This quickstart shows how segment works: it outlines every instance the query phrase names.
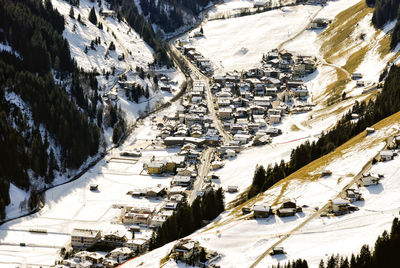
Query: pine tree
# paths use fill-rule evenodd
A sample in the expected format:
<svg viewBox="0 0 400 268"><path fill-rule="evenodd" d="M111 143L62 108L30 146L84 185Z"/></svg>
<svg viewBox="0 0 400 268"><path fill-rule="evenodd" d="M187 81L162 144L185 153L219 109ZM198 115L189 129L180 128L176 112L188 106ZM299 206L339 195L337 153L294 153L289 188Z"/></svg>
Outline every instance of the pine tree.
<svg viewBox="0 0 400 268"><path fill-rule="evenodd" d="M147 99L149 99L150 95L148 86L146 83L146 87L144 95Z"/></svg>
<svg viewBox="0 0 400 268"><path fill-rule="evenodd" d="M115 49L115 45L112 40L111 42L108 49L112 51L116 50Z"/></svg>
<svg viewBox="0 0 400 268"><path fill-rule="evenodd" d="M203 263L207 261L206 257L206 253L204 248L201 248L200 255L199 259L200 257L200 262L204 262Z"/></svg>
<svg viewBox="0 0 400 268"><path fill-rule="evenodd" d="M254 196L259 193L261 189L265 182L266 178L266 172L263 166L261 165L257 165L256 168L253 178L253 182L248 194L248 198L250 198Z"/></svg>
<svg viewBox="0 0 400 268"><path fill-rule="evenodd" d="M89 13L89 17L88 18L91 23L95 25L97 25L97 18L96 13L94 7L92 7Z"/></svg>
<svg viewBox="0 0 400 268"><path fill-rule="evenodd" d="M135 85L132 85L131 90L131 95L133 100L137 103L139 102L139 96L137 88Z"/></svg>
<svg viewBox="0 0 400 268"><path fill-rule="evenodd" d="M368 245L364 245L361 249L360 254L357 259L358 264L362 266L360 267L369 267L369 264L370 266L372 262L371 253L369 249Z"/></svg>
<svg viewBox="0 0 400 268"><path fill-rule="evenodd" d="M69 12L69 16L73 19L75 18L74 15L74 10L72 5Z"/></svg>
<svg viewBox="0 0 400 268"><path fill-rule="evenodd" d="M348 265L350 265L347 257L341 262L340 267L341 268L350 268L350 266Z"/></svg>

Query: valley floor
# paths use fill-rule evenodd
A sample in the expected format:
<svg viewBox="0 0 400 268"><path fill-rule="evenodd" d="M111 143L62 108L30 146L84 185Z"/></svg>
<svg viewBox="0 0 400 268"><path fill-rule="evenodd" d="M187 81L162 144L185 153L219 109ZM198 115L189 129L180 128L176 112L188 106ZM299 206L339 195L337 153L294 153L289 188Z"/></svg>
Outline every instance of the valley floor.
<svg viewBox="0 0 400 268"><path fill-rule="evenodd" d="M316 217L316 207L321 208L331 199L335 198L362 171L364 166L385 146L386 139L400 131L400 115L396 114L384 122L379 123L374 134L365 137L365 132L320 160L317 166L307 166L259 196L247 202L245 206L263 203L277 207L286 198L295 199L299 206L305 206L302 212L293 217L283 218L276 216L255 220L241 214L241 207L233 208L223 213L209 225L190 236L206 247L223 254L218 263L221 267L248 267L268 248L280 241L287 254L276 257L267 256L261 260L259 267L297 258L304 258L315 268L321 259L333 253L350 254L357 251L363 243L371 244L382 231L389 227L400 206L398 191L400 184L396 179L400 172L400 158L372 166L370 172L385 174L381 184L360 189L366 201L354 203L361 209L351 214L337 217ZM78 180L47 191L45 206L41 211L31 216L12 221L0 227L0 266L13 267L18 264L48 266L52 265L59 254L59 250L70 242L70 234L73 228L86 228L108 230L125 229L118 221L121 205L139 205L145 207L157 208L165 204L163 199L133 198L125 193L131 189L151 187L159 184L169 186L171 178L167 176L149 176L143 173L143 163L146 157L176 155L177 150L157 147L152 144L156 139L157 130L148 117L141 122L120 149L114 149L105 160L101 161ZM220 73L253 67L261 60L262 54L281 45L287 49L322 57L318 31L303 30L309 23L309 18L315 15L333 19L338 13L359 2L359 0L332 0L323 10L318 6L302 6L288 7L250 16L232 19L208 21L203 26L206 37L192 40L192 44L204 55L210 58ZM232 201L251 184L256 164L266 165L290 159L291 150L307 140L316 140L322 132L334 126L339 118L351 107L354 102L371 98L374 92L364 94L354 89L353 83L348 86L347 91L352 92L347 100L327 106L326 101L329 96L324 89L336 79L336 71L340 64L332 66L321 64L315 73L304 79L311 93L311 99L316 105L312 112L287 116L279 126L283 134L273 139L272 143L264 146L247 148L234 158L227 161L224 167L215 173L221 177L216 183L225 188L229 185L239 185L239 193L225 195L227 204ZM126 267L159 267L161 261L174 245L171 243L127 263ZM377 60L376 54L371 55L360 65L359 70L368 73L367 79L377 82L378 75L385 64ZM121 91L118 100L132 122L146 109L147 102L137 106L127 101ZM136 147L143 148L142 161L108 161L123 150L130 150ZM132 50L144 49L146 53L139 56L141 60L127 64L144 65L150 59L151 51L136 39L128 35L120 38L132 38ZM71 50L90 67L92 63L91 51L86 57L76 47ZM161 116L170 114L180 107L178 103L155 115ZM164 70L171 78L183 82L182 75ZM324 168L333 171L332 176L320 178L319 174ZM29 229L45 228L48 234L33 234ZM363 70L375 64L379 67L373 74ZM88 189L90 184L99 184L99 192L93 192ZM160 99L169 100L173 94L161 94L153 103ZM185 267L169 260L164 267ZM142 231L137 238L148 238L152 232ZM118 67L122 71L129 69L122 61ZM235 3L225 9L241 7L242 3ZM119 31L118 26L110 23L110 28ZM122 53L124 48L118 47L117 52ZM137 76L131 72L131 79ZM296 37L288 42L281 42Z"/></svg>

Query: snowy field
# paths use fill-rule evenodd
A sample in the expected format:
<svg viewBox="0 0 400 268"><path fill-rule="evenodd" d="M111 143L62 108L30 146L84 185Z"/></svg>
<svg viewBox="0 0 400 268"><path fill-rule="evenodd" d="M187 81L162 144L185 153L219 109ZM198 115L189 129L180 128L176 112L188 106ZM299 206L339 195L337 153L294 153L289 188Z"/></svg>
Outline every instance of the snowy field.
<svg viewBox="0 0 400 268"><path fill-rule="evenodd" d="M244 10L255 10L254 5L257 2L262 2L264 1L246 0L225 0L221 2L223 3L218 4L211 8L207 14L207 18L210 19L225 17L226 18L235 15L240 14ZM275 0L271 0L271 7L275 7L279 5L285 5L292 4L296 2L295 0L285 0L281 1Z"/></svg>
<svg viewBox="0 0 400 268"><path fill-rule="evenodd" d="M284 40L296 33L308 25L310 16L320 8L316 6L297 6L275 10L254 15L230 19L209 21L202 26L204 31L204 37L201 37L192 39L192 43L200 53L211 60L215 68L217 73L224 73L228 71L236 70L241 71L259 65L263 54L276 47Z"/></svg>
<svg viewBox="0 0 400 268"><path fill-rule="evenodd" d="M17 264L38 265L52 265L57 258L59 250L70 242L70 233L73 228L84 228L99 229L104 231L111 230L121 230L126 232L125 226L119 223L118 218L121 212L120 205L129 205L139 207L161 208L164 201L159 198L148 199L144 198L134 198L126 194L129 190L140 189L155 186L159 184L169 187L171 176L149 176L143 169L143 163L153 156L166 156L176 154L179 149L171 149L161 150L150 145L152 140L156 138L157 128L151 125L150 118L146 118L134 131L123 146L119 149L114 149L106 159L101 161L78 180L57 187L47 191L45 197L45 206L36 214L3 224L0 228L0 267L13 267ZM137 161L121 161L112 157L118 157L120 152L133 148L143 148L143 156ZM18 212L18 201L26 195L12 185L10 189L13 198L12 211ZM40 234L28 232L32 229L46 229L48 234ZM98 184L99 191L89 191L90 184ZM171 106L170 111L162 111L161 114L176 110L177 104ZM144 231L140 236L147 237L151 235L150 231ZM19 243L25 243L26 247L21 247Z"/></svg>
<svg viewBox="0 0 400 268"><path fill-rule="evenodd" d="M289 238L282 243L287 254L274 257L268 256L260 262L259 267L264 267L293 259L304 258L308 260L311 267L318 267L320 259L335 253L349 254L358 252L364 243L373 244L380 233L390 227L392 219L398 214L400 206L400 200L398 193L400 186L400 181L396 179L400 174L400 157L396 157L393 161L373 165L371 172L376 173L383 173L385 177L380 185L360 189L366 201L354 203L361 209L353 213L337 217L315 218L299 230L291 231L315 212L314 207L322 207L331 199L336 198L342 189L351 182L355 174L359 173L364 165L384 147L386 138L399 132L400 126L397 122L382 127L373 134L357 139L354 146L343 147L331 158L318 168L302 178L285 179L260 196L246 203L246 206L262 203L276 207L286 198L293 199L301 206L306 205L302 213L297 213L296 216L283 218L272 216L266 219L248 219L235 209L225 212L214 222L189 237L199 241L201 245L211 250L215 250L222 254L222 258L217 264L223 267L237 267L238 262L243 267L248 267L268 248L281 238L289 234ZM172 243L129 262L123 267L135 267L140 263L142 267L155 267L159 265L159 260L167 255L173 244ZM315 178L324 168L332 171L332 176ZM170 260L164 267L182 267Z"/></svg>
<svg viewBox="0 0 400 268"><path fill-rule="evenodd" d="M210 59L215 66L218 73L224 73L228 71L238 70L239 71L248 69L259 65L263 54L274 48L278 47L280 43L292 37L309 25L311 17L316 13L320 17L332 18L342 11L360 1L358 0L340 0L336 1L329 1L327 5L321 10L320 6L306 5L302 5L291 7L287 7L254 15L222 20L209 21L202 25L204 32L204 37L192 39L192 43L205 57ZM292 47L294 51L302 52L313 55L319 51L318 44L313 44L318 32L305 31L309 34L304 38L300 38L298 43ZM229 1L226 8L232 5L251 5L246 1Z"/></svg>

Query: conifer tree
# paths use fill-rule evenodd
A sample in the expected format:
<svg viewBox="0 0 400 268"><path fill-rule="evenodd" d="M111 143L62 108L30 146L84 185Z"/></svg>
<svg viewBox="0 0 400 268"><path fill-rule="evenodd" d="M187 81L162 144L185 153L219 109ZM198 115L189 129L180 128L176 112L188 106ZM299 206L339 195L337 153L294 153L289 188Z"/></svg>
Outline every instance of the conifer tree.
<svg viewBox="0 0 400 268"><path fill-rule="evenodd" d="M92 7L89 13L89 17L88 18L91 23L95 25L97 25L97 18L96 13L94 7Z"/></svg>
<svg viewBox="0 0 400 268"><path fill-rule="evenodd" d="M73 19L75 18L74 15L74 10L72 5L69 12L69 16Z"/></svg>

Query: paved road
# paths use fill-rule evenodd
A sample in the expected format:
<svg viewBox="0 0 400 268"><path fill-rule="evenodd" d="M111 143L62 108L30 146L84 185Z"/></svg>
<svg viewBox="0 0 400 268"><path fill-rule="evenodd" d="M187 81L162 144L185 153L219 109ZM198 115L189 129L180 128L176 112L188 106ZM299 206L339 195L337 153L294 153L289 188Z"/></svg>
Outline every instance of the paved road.
<svg viewBox="0 0 400 268"><path fill-rule="evenodd" d="M214 118L214 122L217 130L219 131L220 135L222 135L224 143L226 143L232 140L232 136L224 130L222 123L217 116L217 113L214 106L212 93L209 85L210 79L199 71L196 66L195 66L184 56L178 51L174 45L175 39L171 40L169 45L171 53L173 53L182 60L186 62L186 65L190 68L191 72L190 76L191 76L193 80L200 80L204 82L206 93L206 98L208 110L213 118Z"/></svg>
<svg viewBox="0 0 400 268"><path fill-rule="evenodd" d="M204 180L207 176L210 169L210 165L213 153L215 152L215 148L210 147L203 151L201 159L201 162L198 169L198 175L196 180L194 183L192 192L188 198L188 203L190 204L195 200L197 196L197 192L201 190L203 185Z"/></svg>

